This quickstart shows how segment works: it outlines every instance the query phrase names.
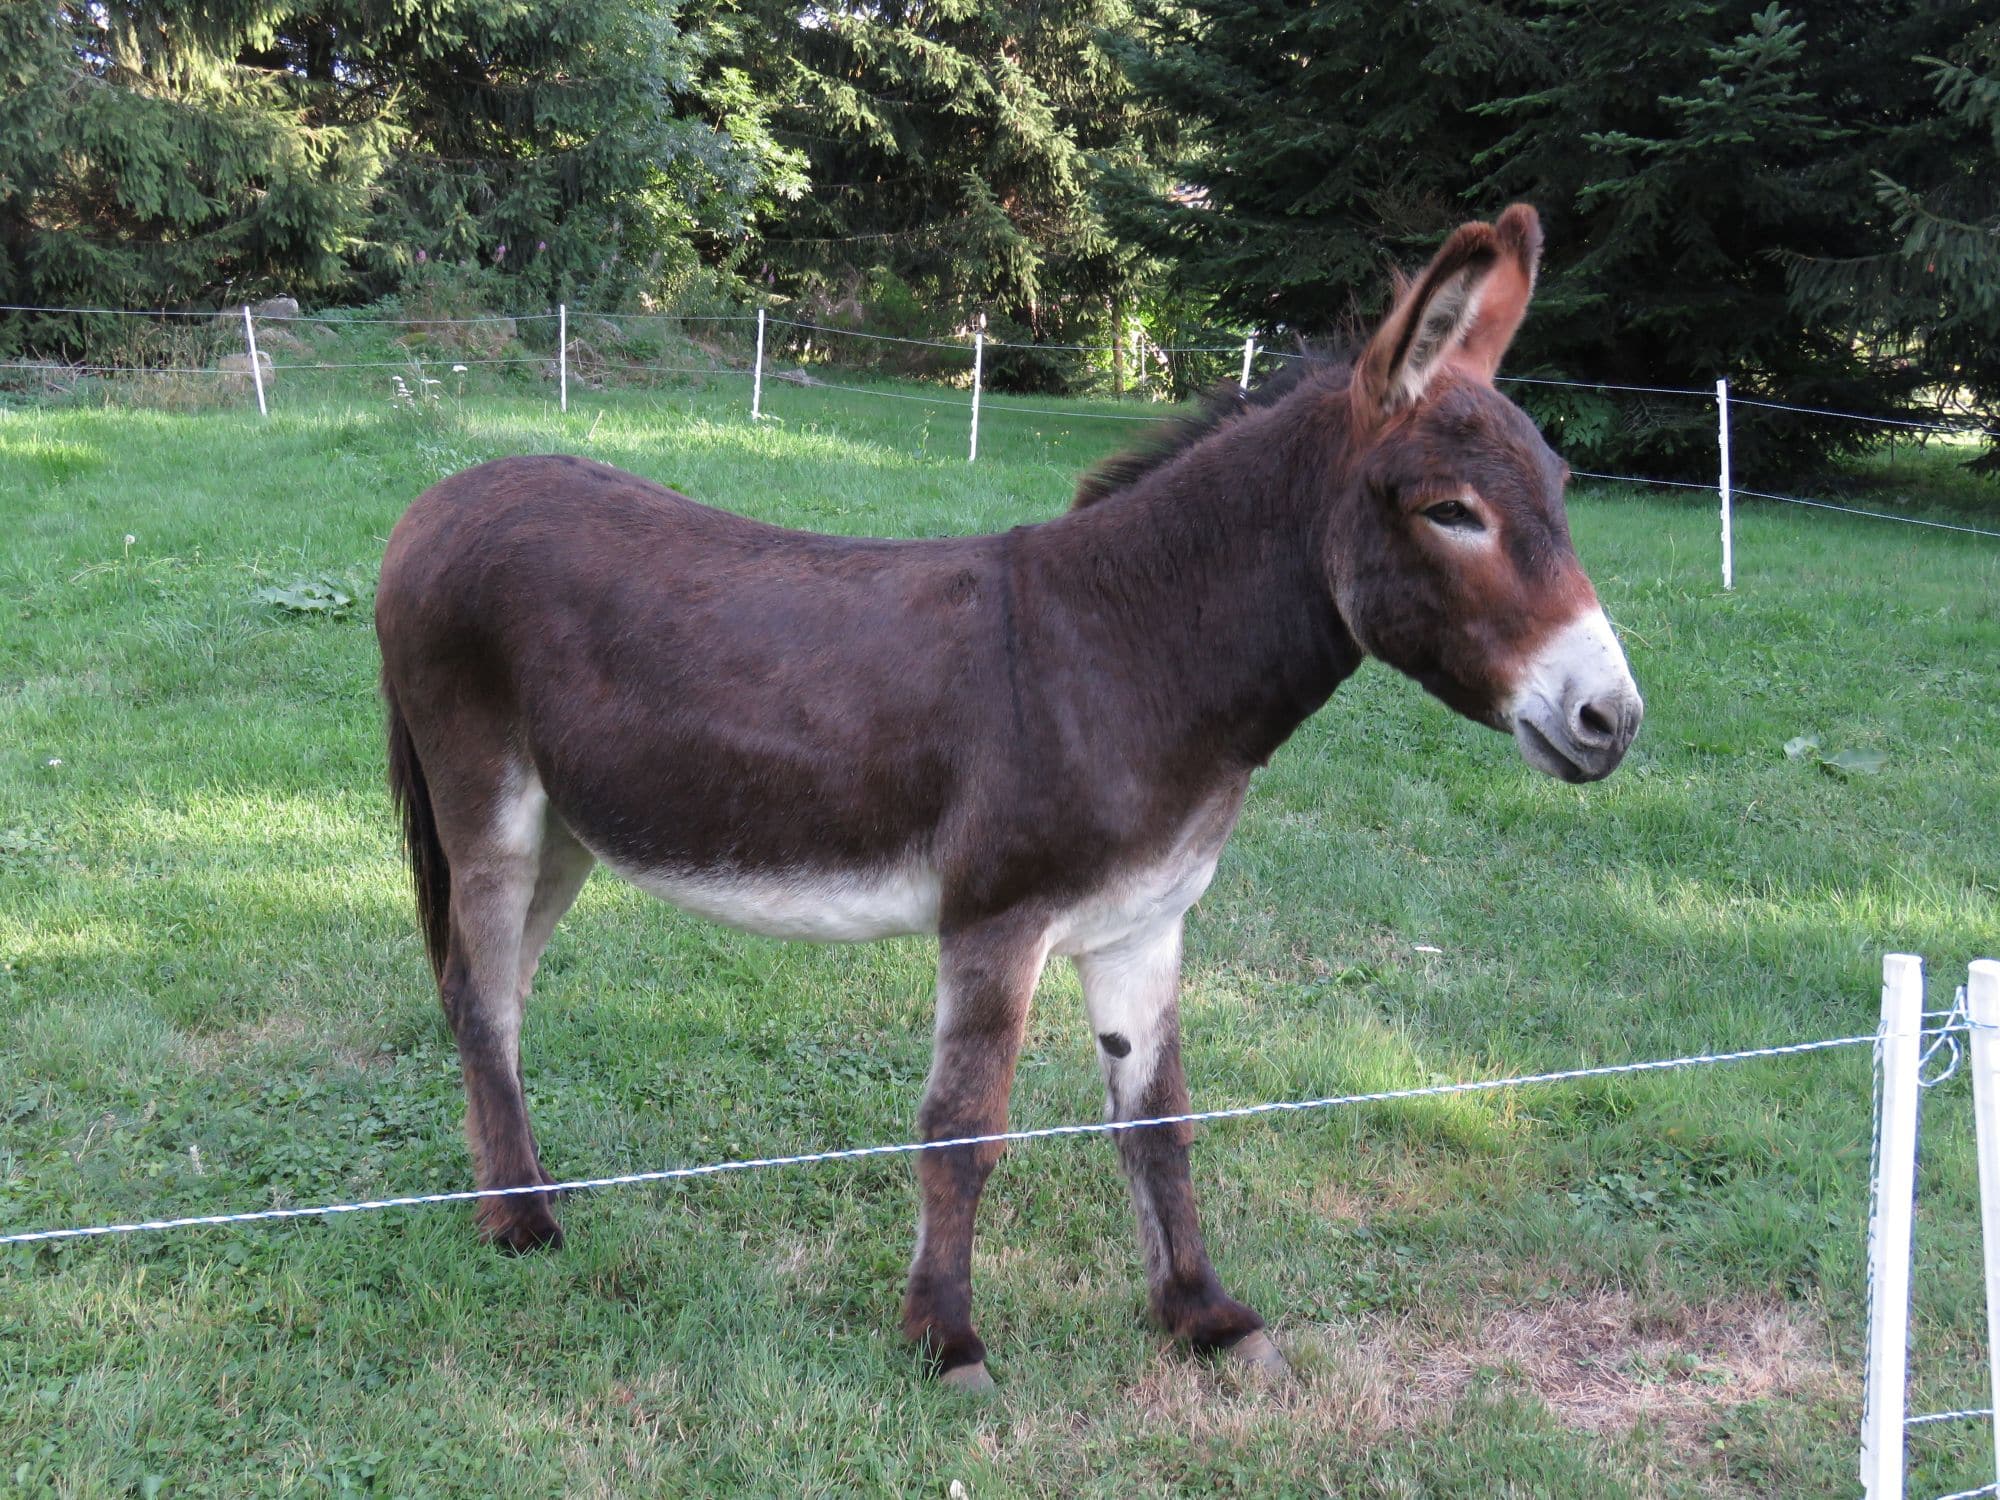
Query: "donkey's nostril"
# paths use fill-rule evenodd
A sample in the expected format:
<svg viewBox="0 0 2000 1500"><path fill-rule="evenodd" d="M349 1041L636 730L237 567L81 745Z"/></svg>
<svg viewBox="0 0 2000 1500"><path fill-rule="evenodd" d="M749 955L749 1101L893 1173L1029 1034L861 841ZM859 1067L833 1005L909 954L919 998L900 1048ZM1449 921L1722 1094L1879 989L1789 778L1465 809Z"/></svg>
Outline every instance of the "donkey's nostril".
<svg viewBox="0 0 2000 1500"><path fill-rule="evenodd" d="M1616 734L1616 716L1594 702L1584 702L1577 711L1578 725L1585 735L1602 740L1609 740Z"/></svg>

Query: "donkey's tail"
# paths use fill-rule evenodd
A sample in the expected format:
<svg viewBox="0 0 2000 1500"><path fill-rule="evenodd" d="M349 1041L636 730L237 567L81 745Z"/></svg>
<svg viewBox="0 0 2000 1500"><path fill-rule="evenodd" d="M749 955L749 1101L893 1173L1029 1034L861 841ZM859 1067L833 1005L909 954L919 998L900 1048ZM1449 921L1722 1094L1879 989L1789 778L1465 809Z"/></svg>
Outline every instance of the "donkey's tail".
<svg viewBox="0 0 2000 1500"><path fill-rule="evenodd" d="M404 843L412 875L418 915L430 964L436 977L442 981L449 935L450 864L439 839L427 781L410 730L391 687L385 681L382 688L387 710L388 765L391 794L403 821Z"/></svg>

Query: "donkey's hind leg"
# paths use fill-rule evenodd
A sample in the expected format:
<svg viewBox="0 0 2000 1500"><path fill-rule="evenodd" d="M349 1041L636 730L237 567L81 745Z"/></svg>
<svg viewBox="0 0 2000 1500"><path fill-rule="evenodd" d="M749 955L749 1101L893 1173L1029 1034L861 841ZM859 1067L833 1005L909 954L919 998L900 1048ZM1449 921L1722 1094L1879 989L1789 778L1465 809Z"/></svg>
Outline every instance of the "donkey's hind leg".
<svg viewBox="0 0 2000 1500"><path fill-rule="evenodd" d="M1152 1312L1169 1333L1199 1349L1226 1349L1253 1368L1272 1374L1285 1366L1258 1313L1224 1293L1208 1256L1198 1221L1189 1165L1192 1126L1186 1123L1117 1132L1117 1142L1135 1206ZM1188 1114L1190 1105L1181 1056L1178 1002L1182 925L1176 920L1105 950L1077 956L1076 962L1107 1085L1107 1113L1115 1121Z"/></svg>
<svg viewBox="0 0 2000 1500"><path fill-rule="evenodd" d="M526 949L531 927L537 935L533 958L589 868L574 873L574 860L545 869L546 798L531 777L525 784L507 788L476 822L453 818L447 844L451 866L450 936L440 988L443 1006L457 1042L467 1097L466 1130L480 1189L546 1184L529 1120L520 1071L520 1033L531 960ZM561 1232L545 1195L517 1194L481 1200L476 1216L486 1238L516 1252L561 1244Z"/></svg>
<svg viewBox="0 0 2000 1500"><path fill-rule="evenodd" d="M518 1004L523 1014L540 961L555 928L575 900L595 863L595 858L552 813L544 818L537 876L524 923L519 954ZM525 1098L525 1086L517 1045L515 1061L515 1078ZM530 1145L540 1169L539 1146L530 1126ZM544 1169L540 1180L549 1180Z"/></svg>
<svg viewBox="0 0 2000 1500"><path fill-rule="evenodd" d="M557 924L570 908L595 864L595 858L554 814L545 812L536 878L524 924L519 957L519 992L524 1005L543 954Z"/></svg>

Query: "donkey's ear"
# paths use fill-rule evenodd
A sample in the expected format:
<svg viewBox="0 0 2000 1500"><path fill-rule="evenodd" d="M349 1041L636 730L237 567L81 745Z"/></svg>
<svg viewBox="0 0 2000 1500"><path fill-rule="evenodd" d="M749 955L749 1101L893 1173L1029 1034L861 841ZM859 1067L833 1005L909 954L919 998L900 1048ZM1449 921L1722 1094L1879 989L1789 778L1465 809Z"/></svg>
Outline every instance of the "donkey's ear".
<svg viewBox="0 0 2000 1500"><path fill-rule="evenodd" d="M1500 254L1479 295L1476 315L1459 348L1451 358L1453 366L1490 383L1525 316L1534 287L1542 246L1542 234L1537 213L1529 204L1519 203L1510 206L1493 225Z"/></svg>
<svg viewBox="0 0 2000 1500"><path fill-rule="evenodd" d="M1494 224L1471 222L1455 231L1422 274L1405 287L1357 362L1351 391L1361 419L1372 424L1416 402L1447 366L1489 380L1525 312L1539 255L1540 231L1533 209L1515 204Z"/></svg>

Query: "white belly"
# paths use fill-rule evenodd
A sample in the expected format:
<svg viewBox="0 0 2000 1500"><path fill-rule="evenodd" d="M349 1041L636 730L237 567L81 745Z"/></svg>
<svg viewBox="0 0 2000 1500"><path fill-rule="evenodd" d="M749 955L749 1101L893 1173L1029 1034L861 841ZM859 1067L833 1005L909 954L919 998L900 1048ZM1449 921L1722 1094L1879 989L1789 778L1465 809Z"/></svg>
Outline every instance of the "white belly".
<svg viewBox="0 0 2000 1500"><path fill-rule="evenodd" d="M745 931L781 939L828 942L865 941L903 935L936 933L939 922L940 884L934 872L924 867L842 874L713 874L640 867L607 859L606 864L622 878L685 912ZM1100 890L1055 917L1050 930L1050 951L1064 954L1095 951L1177 919L1204 892L1217 867L1214 853L1189 851L1159 865L1126 871Z"/></svg>
<svg viewBox="0 0 2000 1500"><path fill-rule="evenodd" d="M934 871L917 865L848 873L705 873L641 867L607 859L605 863L624 879L682 910L732 927L770 937L809 941L862 941L938 930L940 884Z"/></svg>
<svg viewBox="0 0 2000 1500"><path fill-rule="evenodd" d="M1165 851L1150 861L1126 865L1089 896L1058 916L1050 934L1051 952L1073 955L1105 952L1177 927L1184 913L1203 895L1211 881L1242 802L1241 786L1222 793L1194 811Z"/></svg>
<svg viewBox="0 0 2000 1500"><path fill-rule="evenodd" d="M919 861L848 871L717 872L642 866L593 852L620 877L681 910L748 932L783 939L811 941L865 941L912 934L936 934L940 922L941 882L935 869ZM1164 853L1153 860L1120 868L1100 887L1065 910L1053 913L1047 933L1049 951L1070 955L1103 951L1175 924L1208 887L1242 798L1239 790L1199 809Z"/></svg>

